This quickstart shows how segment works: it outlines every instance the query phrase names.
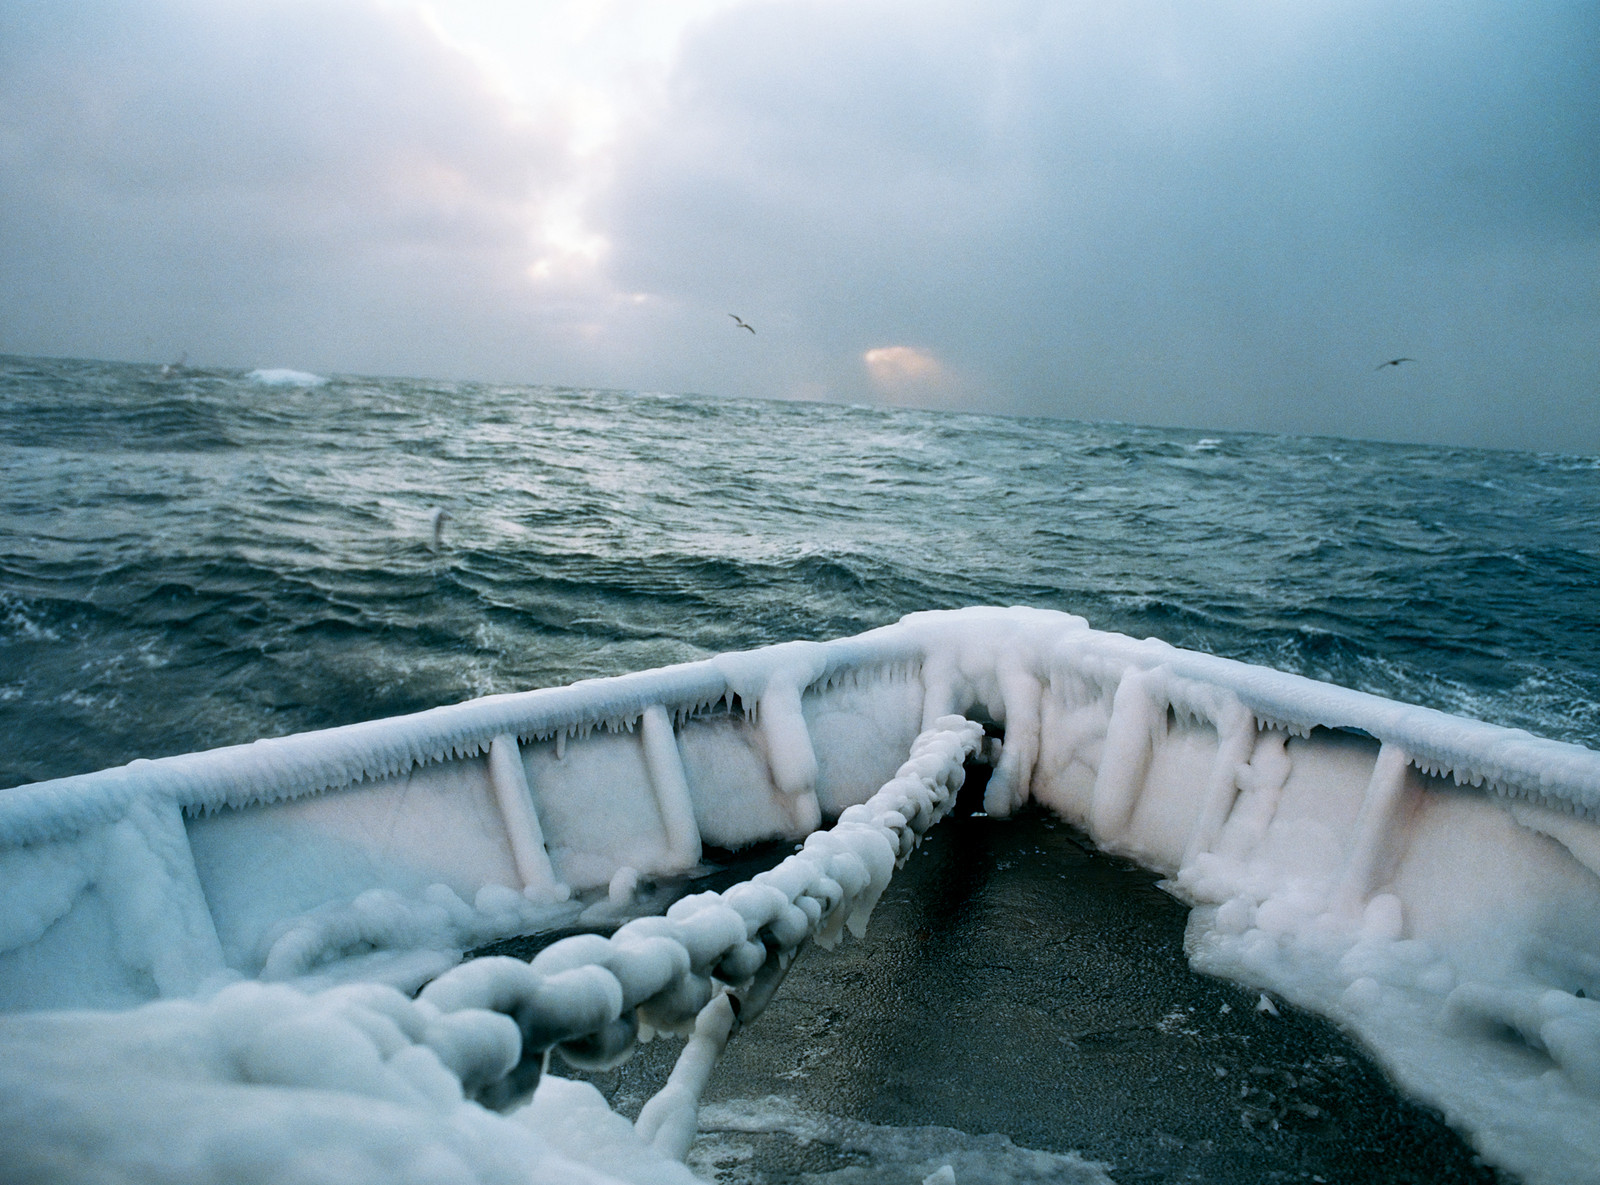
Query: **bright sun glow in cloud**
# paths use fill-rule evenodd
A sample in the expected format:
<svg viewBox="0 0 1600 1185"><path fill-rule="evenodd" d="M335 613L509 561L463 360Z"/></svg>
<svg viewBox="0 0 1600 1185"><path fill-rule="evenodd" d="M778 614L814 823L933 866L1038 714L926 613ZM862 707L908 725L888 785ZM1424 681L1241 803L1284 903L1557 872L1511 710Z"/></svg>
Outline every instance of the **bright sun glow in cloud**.
<svg viewBox="0 0 1600 1185"><path fill-rule="evenodd" d="M594 157L610 147L632 107L658 85L691 27L740 0L483 0L452 0L448 3L408 0L396 6L413 8L443 41L475 61L488 79L536 118L554 116L566 127L568 149L579 158Z"/></svg>
<svg viewBox="0 0 1600 1185"><path fill-rule="evenodd" d="M887 390L900 390L910 386L919 386L937 383L945 377L944 369L931 352L914 347L901 345L872 348L863 353L863 361L874 383Z"/></svg>
<svg viewBox="0 0 1600 1185"><path fill-rule="evenodd" d="M441 41L473 61L492 88L508 97L534 122L558 126L568 154L566 174L544 194L530 231L534 256L525 273L537 283L581 283L594 278L610 243L589 221L589 208L611 174L610 153L620 132L659 87L689 29L741 0L474 0L395 0L394 8L414 10Z"/></svg>
<svg viewBox="0 0 1600 1185"><path fill-rule="evenodd" d="M861 356L873 390L883 402L913 406L948 406L954 403L962 385L932 351L921 347L894 345L868 349Z"/></svg>

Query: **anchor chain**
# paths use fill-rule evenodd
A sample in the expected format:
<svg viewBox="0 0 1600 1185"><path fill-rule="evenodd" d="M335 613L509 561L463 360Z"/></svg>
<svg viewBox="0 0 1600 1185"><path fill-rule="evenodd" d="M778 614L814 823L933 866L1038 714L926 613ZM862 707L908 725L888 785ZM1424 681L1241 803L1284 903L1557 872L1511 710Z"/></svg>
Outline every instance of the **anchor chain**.
<svg viewBox="0 0 1600 1185"><path fill-rule="evenodd" d="M464 1087L484 1105L504 1110L519 1104L535 1089L552 1049L577 1068L607 1069L629 1058L642 1037L656 1031L689 1032L714 999L726 993L737 1024L749 1023L764 1008L799 952L810 940L831 948L845 929L858 938L894 871L914 851L929 828L949 811L964 780L963 764L983 745L982 727L960 716L943 716L917 737L897 774L866 802L846 809L832 828L811 833L798 850L775 867L721 892L700 893L678 900L661 916L636 918L608 936L578 935L553 943L529 962L507 957L484 957L454 968L425 987L417 998L444 1013L485 1008L513 1019L521 1036L521 1055L508 1073Z"/></svg>

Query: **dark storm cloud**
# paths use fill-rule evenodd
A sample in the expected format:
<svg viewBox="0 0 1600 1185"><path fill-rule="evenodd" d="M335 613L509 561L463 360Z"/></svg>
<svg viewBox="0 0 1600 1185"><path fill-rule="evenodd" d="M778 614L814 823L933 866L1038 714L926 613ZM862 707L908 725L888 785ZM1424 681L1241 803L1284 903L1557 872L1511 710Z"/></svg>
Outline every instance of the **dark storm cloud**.
<svg viewBox="0 0 1600 1185"><path fill-rule="evenodd" d="M1600 446L1600 302L1592 276L1600 262L1600 84L1593 5L1014 5L1002 8L794 3L736 9L706 28L685 52L667 110L625 152L609 224L622 283L716 305L731 291L835 360L832 379L848 392L846 359L869 347L901 344L932 349L969 377L968 400L997 410L1546 447ZM1373 363L1401 352L1426 356L1412 373L1373 379Z"/></svg>
<svg viewBox="0 0 1600 1185"><path fill-rule="evenodd" d="M74 3L12 0L0 18L0 351L196 358L223 363L508 378L728 394L826 397L1134 421L1600 451L1600 9L1590 0L1267 3L786 0L735 3L691 27L663 81L623 63L620 136L597 154L575 153L558 109L521 109L399 0L108 0ZM1378 361L1403 354L1420 362L1377 372Z"/></svg>
<svg viewBox="0 0 1600 1185"><path fill-rule="evenodd" d="M446 52L422 25L359 3L254 5L177 2L8 5L0 19L0 205L0 282L9 294L0 329L0 349L112 353L126 358L188 349L213 361L387 370L438 365L461 334L493 336L497 301L515 297L530 252L523 211L535 192L535 168L553 155L467 62Z"/></svg>

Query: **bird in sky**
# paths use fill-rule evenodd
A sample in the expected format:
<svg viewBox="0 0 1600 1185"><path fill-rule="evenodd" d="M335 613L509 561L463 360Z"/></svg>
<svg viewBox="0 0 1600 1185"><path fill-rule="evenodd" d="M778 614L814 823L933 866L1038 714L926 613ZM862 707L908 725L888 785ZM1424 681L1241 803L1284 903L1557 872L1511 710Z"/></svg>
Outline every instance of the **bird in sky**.
<svg viewBox="0 0 1600 1185"><path fill-rule="evenodd" d="M737 315L730 312L728 315L733 319L738 327L745 329L754 334L756 332L753 327L745 322Z"/></svg>
<svg viewBox="0 0 1600 1185"><path fill-rule="evenodd" d="M1380 370L1386 367L1397 367L1401 364L1407 362L1415 362L1416 359L1405 357L1392 359L1381 363L1374 369Z"/></svg>

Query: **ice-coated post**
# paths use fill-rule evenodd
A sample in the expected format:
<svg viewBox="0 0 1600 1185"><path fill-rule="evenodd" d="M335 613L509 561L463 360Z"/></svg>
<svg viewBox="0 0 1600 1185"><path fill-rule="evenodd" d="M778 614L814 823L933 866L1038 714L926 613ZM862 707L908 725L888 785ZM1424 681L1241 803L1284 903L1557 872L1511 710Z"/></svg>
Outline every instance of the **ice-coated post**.
<svg viewBox="0 0 1600 1185"><path fill-rule="evenodd" d="M1151 684L1155 673L1135 670L1124 675L1114 695L1112 711L1092 792L1090 813L1091 831L1100 842L1110 842L1120 837L1130 823L1148 769L1158 708Z"/></svg>
<svg viewBox="0 0 1600 1185"><path fill-rule="evenodd" d="M688 869L698 863L701 853L701 837L694 816L691 797L671 718L663 706L656 704L645 709L641 721L641 737L647 769L662 818L668 850L668 861L673 871Z"/></svg>
<svg viewBox="0 0 1600 1185"><path fill-rule="evenodd" d="M1201 853L1210 851L1217 840L1237 796L1239 769L1249 761L1257 736L1255 718L1236 697L1231 697L1215 721L1218 737L1218 750L1208 777L1203 804L1180 865L1185 868Z"/></svg>
<svg viewBox="0 0 1600 1185"><path fill-rule="evenodd" d="M1383 844L1391 829L1407 776L1410 756L1396 744L1382 743L1356 821L1354 838L1345 871L1334 901L1341 908L1351 912L1360 909L1372 891Z"/></svg>
<svg viewBox="0 0 1600 1185"><path fill-rule="evenodd" d="M819 767L803 712L800 685L790 676L781 672L769 681L759 700L757 726L765 744L771 774L775 786L788 801L791 814L799 830L810 832L820 825L821 817L816 794Z"/></svg>
<svg viewBox="0 0 1600 1185"><path fill-rule="evenodd" d="M107 830L107 844L99 875L99 889L107 900L116 937L116 952L123 962L149 975L161 997L185 996L195 991L203 980L226 969L222 948L199 876L180 807L169 800L150 793L134 803L126 816Z"/></svg>
<svg viewBox="0 0 1600 1185"><path fill-rule="evenodd" d="M562 895L562 887L556 877L544 844L542 829L534 809L517 739L513 734L501 734L491 741L488 764L489 776L506 831L515 866L526 893L541 898L555 899Z"/></svg>

